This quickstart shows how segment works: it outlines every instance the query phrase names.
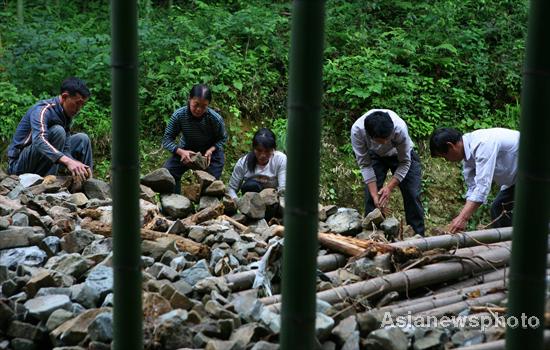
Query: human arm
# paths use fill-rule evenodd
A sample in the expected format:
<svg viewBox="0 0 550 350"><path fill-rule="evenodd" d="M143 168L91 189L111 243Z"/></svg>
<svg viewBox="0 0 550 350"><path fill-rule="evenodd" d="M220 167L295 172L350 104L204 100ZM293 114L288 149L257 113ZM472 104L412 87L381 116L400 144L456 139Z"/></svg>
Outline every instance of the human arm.
<svg viewBox="0 0 550 350"><path fill-rule="evenodd" d="M31 112L29 116L30 120L32 137L32 142L37 148L39 152L48 158L51 162L56 163L64 154L50 143L48 140L49 134L49 128L48 123L51 113L53 113L53 105L51 104L36 106Z"/></svg>
<svg viewBox="0 0 550 350"><path fill-rule="evenodd" d="M448 231L451 233L455 233L464 231L469 220L474 213L480 206L483 203L467 200L465 204L460 212L451 222L448 226Z"/></svg>
<svg viewBox="0 0 550 350"><path fill-rule="evenodd" d="M287 156L283 153L281 153L280 162L280 163L278 167L277 172L278 190L279 194L283 195L285 190L286 184L286 176Z"/></svg>
<svg viewBox="0 0 550 350"><path fill-rule="evenodd" d="M237 199L237 192L240 188L244 179L246 172L246 161L245 163L246 155L238 160L234 167L233 171L228 184L228 195L233 199Z"/></svg>

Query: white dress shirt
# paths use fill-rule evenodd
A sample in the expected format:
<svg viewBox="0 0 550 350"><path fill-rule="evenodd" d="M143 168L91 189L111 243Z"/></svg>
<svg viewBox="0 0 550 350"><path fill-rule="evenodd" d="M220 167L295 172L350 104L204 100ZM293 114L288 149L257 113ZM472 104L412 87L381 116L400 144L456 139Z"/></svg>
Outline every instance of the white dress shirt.
<svg viewBox="0 0 550 350"><path fill-rule="evenodd" d="M474 202L485 203L491 188L492 181L501 186L500 191L515 185L517 173L517 164L519 145L519 138L520 134L518 131L502 128L492 128L490 129L481 129L462 135L465 157L463 163L463 173L467 188L466 199Z"/></svg>

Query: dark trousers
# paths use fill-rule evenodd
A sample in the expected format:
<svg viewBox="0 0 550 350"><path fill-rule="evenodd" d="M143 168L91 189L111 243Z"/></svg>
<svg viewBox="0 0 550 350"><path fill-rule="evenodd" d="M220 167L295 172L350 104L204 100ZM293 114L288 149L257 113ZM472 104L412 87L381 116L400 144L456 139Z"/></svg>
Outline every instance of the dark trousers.
<svg viewBox="0 0 550 350"><path fill-rule="evenodd" d="M424 222L424 211L420 200L421 188L421 167L418 155L413 151L411 151L411 163L409 171L399 186L403 199L406 221L413 229L415 233L423 236L425 231ZM397 156L381 157L371 151L370 155L374 171L376 176L377 187L379 191L383 186L389 169L394 173L399 164ZM375 209L374 202L370 195L367 185L365 185L365 215Z"/></svg>
<svg viewBox="0 0 550 350"><path fill-rule="evenodd" d="M188 167L181 163L181 157L178 155L174 155L166 161L163 167L167 169L174 178L176 184L174 193L181 194L181 178L183 173L189 169ZM211 156L210 164L206 171L217 179L221 177L225 161L223 149L216 149Z"/></svg>
<svg viewBox="0 0 550 350"><path fill-rule="evenodd" d="M79 133L68 136L64 128L58 125L48 128L48 142L62 152L68 146L72 158L81 162L93 169L93 161L91 143L89 138L85 133ZM10 162L8 172L17 175L27 173L34 173L42 176L51 175L57 175L59 168L59 164L53 162L40 152L36 144L32 143L23 149L19 155L18 159L14 160Z"/></svg>
<svg viewBox="0 0 550 350"><path fill-rule="evenodd" d="M261 192L264 188L262 184L254 179L247 179L242 185L240 189L241 193L243 194L247 192Z"/></svg>
<svg viewBox="0 0 550 350"><path fill-rule="evenodd" d="M494 221L492 225L493 228L501 227L505 227L512 226L512 212L514 205L514 197L515 185L499 192L496 197L491 206L490 212L492 221ZM507 211L504 213L502 212Z"/></svg>

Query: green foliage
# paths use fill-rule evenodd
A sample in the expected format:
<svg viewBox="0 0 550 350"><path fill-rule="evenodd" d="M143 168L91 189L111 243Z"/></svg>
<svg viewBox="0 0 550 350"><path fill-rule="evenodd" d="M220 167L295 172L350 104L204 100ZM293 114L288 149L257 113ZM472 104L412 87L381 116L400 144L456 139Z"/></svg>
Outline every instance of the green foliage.
<svg viewBox="0 0 550 350"><path fill-rule="evenodd" d="M349 131L353 122L370 108L394 109L406 122L418 145L438 126L454 126L464 131L495 126L517 128L519 124L521 69L525 45L528 2L507 0L365 1L334 0L326 3L325 55L321 161L321 200L362 208L362 182L349 142ZM228 178L235 161L250 149L250 139L259 126L271 127L276 134L280 150L285 150L291 4L287 1L232 0L216 1L207 0L173 1L174 6L168 10L166 1L139 0L139 102L141 137L140 152L143 172L160 166L168 154L159 147L166 123L175 109L185 105L190 87L200 82L209 84L213 91L212 106L218 109L225 120L229 138L226 148L226 168L223 177ZM62 2L62 9L54 1L25 3L25 20L23 24L15 23L15 1L3 2L0 15L0 139L5 149L21 116L36 100L56 95L62 79L73 74L87 80L93 96L75 120L74 126L90 134L93 140L97 175L109 176L111 135L110 20L108 1L91 0L80 2ZM448 178L435 175L432 171L454 169L432 164L432 158L426 158L424 189L427 212L435 223L454 214L455 206L442 207L439 197L450 186L440 183ZM452 184L453 196L444 199L458 205L462 202L460 173L452 173L459 178Z"/></svg>

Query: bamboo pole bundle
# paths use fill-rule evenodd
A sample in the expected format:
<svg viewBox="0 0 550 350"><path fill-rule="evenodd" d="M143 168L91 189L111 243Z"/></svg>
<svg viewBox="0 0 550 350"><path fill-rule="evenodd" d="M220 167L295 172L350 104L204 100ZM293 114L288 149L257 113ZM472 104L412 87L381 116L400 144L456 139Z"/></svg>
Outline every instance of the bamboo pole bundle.
<svg viewBox="0 0 550 350"><path fill-rule="evenodd" d="M458 261L449 261L427 265L421 268L415 268L402 272L398 272L356 283L331 289L317 293L317 297L329 303L333 303L362 295L366 295L373 296L384 292L408 290L428 285L439 283L475 272L484 271L507 264L510 255L509 248L504 248L490 249L477 255ZM276 295L268 298L262 298L261 301L272 308L277 308L271 305L280 302L280 296Z"/></svg>
<svg viewBox="0 0 550 350"><path fill-rule="evenodd" d="M481 285L465 289L459 292L453 291L436 295L414 299L392 305L389 305L375 310L378 311L387 311L396 316L405 314L409 312L413 313L417 313L461 301L468 298L468 294L473 294L480 293L481 296L494 290L501 290L505 288L505 282L501 280L502 281L494 281Z"/></svg>
<svg viewBox="0 0 550 350"><path fill-rule="evenodd" d="M451 234L428 237L392 243L392 246L403 248L413 246L420 250L424 251L439 248L447 248L457 247L459 248L479 245L481 242L486 244L510 240L512 237L512 227L507 227L505 228L499 228L475 231L468 232L457 234Z"/></svg>
<svg viewBox="0 0 550 350"><path fill-rule="evenodd" d="M434 316L438 317L449 314L457 314L466 309L468 309L473 306L478 306L488 304L492 304L497 303L501 301L507 297L507 293L503 292L498 292L475 298L473 298L442 306L432 309L421 312L416 315L430 316Z"/></svg>

